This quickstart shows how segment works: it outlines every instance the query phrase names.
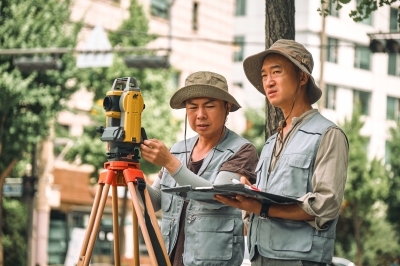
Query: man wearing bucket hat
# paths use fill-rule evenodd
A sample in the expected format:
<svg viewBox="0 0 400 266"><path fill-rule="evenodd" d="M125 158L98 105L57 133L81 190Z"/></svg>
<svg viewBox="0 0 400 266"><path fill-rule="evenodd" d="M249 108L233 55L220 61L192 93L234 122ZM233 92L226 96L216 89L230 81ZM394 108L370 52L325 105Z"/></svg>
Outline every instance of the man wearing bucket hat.
<svg viewBox="0 0 400 266"><path fill-rule="evenodd" d="M273 106L281 108L285 119L279 123L278 132L269 138L264 145L256 170L257 176L256 184L259 189L266 192L299 199L302 203L280 205L263 203L257 200L238 196L234 199L216 195L216 199L224 203L244 210L251 214L249 218L248 233L249 252L252 265L325 265L331 262L334 248L335 229L343 197L347 175L348 153L348 141L343 131L332 122L325 118L312 106L321 96L321 91L317 86L311 74L313 69L313 57L302 45L292 40L280 39L268 49L245 59L243 64L245 73L250 82L266 97ZM243 184L249 182L242 179Z"/></svg>
<svg viewBox="0 0 400 266"><path fill-rule="evenodd" d="M197 136L175 143L170 150L160 141L155 139L145 140L141 147L141 154L144 159L155 164L163 167L149 191L155 210L162 209L162 219L161 230L167 250L173 265L241 265L244 255L244 229L241 211L237 209L218 203L214 205L209 205L193 200L186 202L181 198L161 191L161 189L178 186L191 185L192 187L207 186L218 183L232 183L231 179L239 180L239 176L244 176L254 182L256 178L255 169L258 159L258 154L254 146L248 141L227 128L225 124L229 112L237 111L240 106L234 97L229 94L226 80L223 76L210 72L202 71L191 74L187 78L184 87L178 90L172 97L169 105L174 109L186 108L187 121L192 129L196 132Z"/></svg>

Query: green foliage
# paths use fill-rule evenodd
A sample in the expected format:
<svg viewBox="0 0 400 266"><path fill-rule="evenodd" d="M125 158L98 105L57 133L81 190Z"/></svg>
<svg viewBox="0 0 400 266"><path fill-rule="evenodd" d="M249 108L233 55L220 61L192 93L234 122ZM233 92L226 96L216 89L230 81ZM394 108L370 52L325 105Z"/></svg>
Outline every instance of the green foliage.
<svg viewBox="0 0 400 266"><path fill-rule="evenodd" d="M384 206L377 206L377 207L370 217L371 223L370 231L366 234L364 247L365 253L363 260L363 265L369 265L373 266L378 265L387 266L385 265L390 265L393 257L397 255L399 250L400 250L400 246L397 241L396 231L394 230L393 225L386 221L385 212L379 211L380 210L385 209Z"/></svg>
<svg viewBox="0 0 400 266"><path fill-rule="evenodd" d="M245 110L245 117L248 122L248 126L244 133L243 132L242 136L250 141L256 148L258 152L258 154L260 154L264 145L265 141L265 105L264 108L249 108Z"/></svg>
<svg viewBox="0 0 400 266"><path fill-rule="evenodd" d="M148 24L148 20L145 14L144 14L142 6L138 2L137 0L132 0L130 4L129 10L130 16L128 19L124 20L122 24L116 32L110 32L109 37L110 41L113 45L128 46L142 46L146 45L149 41L153 40L155 37L148 34L148 30L149 28Z"/></svg>
<svg viewBox="0 0 400 266"><path fill-rule="evenodd" d="M63 66L61 70L47 70L40 72L36 70L21 72L14 64L14 56L8 55L0 55L0 171L1 174L13 160L20 160L13 172L17 176L25 171L25 166L31 153L32 147L49 134L49 122L54 118L56 113L63 108L63 103L77 89L73 82L67 83L71 86L66 85L68 80L73 80L76 76L75 60L71 54L60 55ZM2 0L0 4L0 45L1 49L32 48L75 47L77 42L77 35L82 25L70 23L70 1L48 0L37 0L33 1L21 0ZM15 201L0 198L4 201L4 215L0 215L3 224L2 231L4 235L2 239L4 250L5 265L25 265L26 243L26 219L22 205ZM47 54L37 54L33 57L39 58L51 55Z"/></svg>
<svg viewBox="0 0 400 266"><path fill-rule="evenodd" d="M338 223L337 229L336 253L356 261L356 256L362 259L367 245L372 245L369 241L373 241L375 219L377 214L382 213L383 205L382 203L388 194L388 175L381 161L376 159L369 161L366 150L368 139L360 135L360 131L364 124L360 115L360 108L356 108L350 120L346 119L344 123L341 127L347 135L350 147L349 151L348 174L345 188L344 201ZM374 260L378 258L378 254L369 253L369 259Z"/></svg>
<svg viewBox="0 0 400 266"><path fill-rule="evenodd" d="M13 63L13 56L0 55L0 107L0 168L1 173L14 158L19 159L35 145L48 134L50 121L54 118L56 113L63 108L63 100L68 99L76 89L75 85L66 86L67 81L75 78L77 73L73 56L69 54L60 56L64 67L60 70L48 70L41 72L34 70L30 72L21 72ZM36 48L59 47L76 47L77 35L81 25L71 23L69 19L70 15L69 7L70 1L47 0L25 1L16 1L7 0L1 1L0 32L0 43L2 48ZM49 55L34 55L40 57Z"/></svg>
<svg viewBox="0 0 400 266"><path fill-rule="evenodd" d="M27 246L26 242L27 230L27 222L28 220L26 207L19 201L14 199L3 198L3 211L4 215L3 222L3 235L2 240L4 251L4 265L26 265L26 255L25 257Z"/></svg>
<svg viewBox="0 0 400 266"><path fill-rule="evenodd" d="M396 240L397 238L393 225L387 222L384 211L382 214L382 209L386 208L381 204L375 204L375 205L372 211L368 216L369 224L369 230L366 231L362 231L363 237L363 250L364 252L362 260L364 266L377 266L381 265L383 266L390 265L391 260L397 254L400 247ZM349 233L348 228L352 227L348 221L340 220L337 226L337 232L342 234L337 237L335 244L335 256L344 257L354 261L357 256L357 248L353 236L349 235L347 239L343 241L343 233Z"/></svg>
<svg viewBox="0 0 400 266"><path fill-rule="evenodd" d="M348 15L356 22L360 22L367 18L375 11L380 7L387 5L389 6L399 0L360 0L356 7L356 10L352 10ZM335 10L340 10L343 6L343 5L347 4L351 2L350 0L321 0L322 5L327 2L330 2L335 5ZM329 13L329 8L318 8L317 10L320 14L326 17ZM399 16L398 21L400 25L400 14ZM399 9L400 12L400 6Z"/></svg>
<svg viewBox="0 0 400 266"><path fill-rule="evenodd" d="M390 129L391 136L391 140L389 144L390 154L390 167L389 194L387 198L387 202L388 206L387 215L388 219L391 223L395 225L396 230L397 234L397 240L400 244L400 123L395 127Z"/></svg>
<svg viewBox="0 0 400 266"><path fill-rule="evenodd" d="M149 69L141 70L128 68L123 60L123 54L115 54L113 65L108 68L100 68L82 69L80 75L83 82L95 95L95 101L104 99L107 92L111 89L114 79L122 77L135 77L138 81L145 104L145 108L142 114L142 127L145 128L148 138L156 138L162 140L169 148L176 140L176 133L180 127L180 122L173 118L171 109L168 104L174 90L170 83L171 78L174 74L174 70L162 69ZM93 165L95 166L96 172L92 174L97 178L97 170L101 168L106 160L106 144L100 141L100 134L96 134L94 128L101 126L105 126L105 113L94 105L94 111L95 115L91 117L95 125L85 128L85 135L76 139L75 144L67 154L66 159L72 161L78 157L81 162ZM126 46L142 46L152 39L146 34L148 30L148 22L140 5L135 1L131 1L130 12L130 17L122 23L121 27L115 32L109 33L109 38L113 46L117 45ZM146 174L154 173L160 168L151 164L141 159L141 170Z"/></svg>

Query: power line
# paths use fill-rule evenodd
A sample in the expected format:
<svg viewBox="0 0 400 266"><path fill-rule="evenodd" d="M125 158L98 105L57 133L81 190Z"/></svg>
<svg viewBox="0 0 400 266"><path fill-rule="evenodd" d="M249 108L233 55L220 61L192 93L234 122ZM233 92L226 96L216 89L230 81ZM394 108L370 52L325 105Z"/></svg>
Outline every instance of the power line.
<svg viewBox="0 0 400 266"><path fill-rule="evenodd" d="M41 54L55 54L78 53L92 53L96 54L105 53L116 53L131 52L154 51L170 51L170 48L158 48L136 47L116 47L109 49L87 49L65 48L54 48L48 47L50 48L23 48L17 49L19 48L9 49L0 49L0 55L21 55L26 54L24 55Z"/></svg>

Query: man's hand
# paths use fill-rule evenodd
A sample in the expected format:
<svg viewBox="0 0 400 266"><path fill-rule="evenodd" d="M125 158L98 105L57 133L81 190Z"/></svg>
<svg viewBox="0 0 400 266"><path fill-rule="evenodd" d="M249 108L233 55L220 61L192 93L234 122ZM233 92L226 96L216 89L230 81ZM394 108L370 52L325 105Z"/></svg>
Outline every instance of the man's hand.
<svg viewBox="0 0 400 266"><path fill-rule="evenodd" d="M149 162L154 164L158 166L162 166L166 168L170 173L174 173L178 168L180 164L179 160L171 154L169 150L164 143L156 139L151 139L147 140L144 140L143 144L140 145L141 153L142 158Z"/></svg>
<svg viewBox="0 0 400 266"><path fill-rule="evenodd" d="M215 195L214 199L220 202L233 207L257 214L261 213L260 212L262 203L258 200L253 198L242 196L244 195L238 195L234 198L227 197L222 195ZM250 186L252 185L249 181L245 176L241 176L240 181L242 184L246 184Z"/></svg>
<svg viewBox="0 0 400 266"><path fill-rule="evenodd" d="M216 200L227 205L249 212L254 213L258 215L260 212L262 204L259 200L241 195L236 195L236 197L234 198L227 197L222 195L215 195L214 198Z"/></svg>

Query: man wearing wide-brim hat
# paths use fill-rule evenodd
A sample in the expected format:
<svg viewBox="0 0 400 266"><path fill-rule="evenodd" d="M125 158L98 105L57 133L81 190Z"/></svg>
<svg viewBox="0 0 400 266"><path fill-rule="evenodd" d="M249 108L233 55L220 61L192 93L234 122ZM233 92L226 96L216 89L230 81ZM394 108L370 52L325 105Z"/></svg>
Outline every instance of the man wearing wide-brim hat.
<svg viewBox="0 0 400 266"><path fill-rule="evenodd" d="M245 59L243 63L245 74L256 89L266 96L272 105L281 109L285 118L279 123L278 132L269 138L264 145L256 170L257 176L256 186L262 191L287 197L298 199L299 203L281 205L277 204L263 203L258 200L237 196L235 200L220 196L215 197L224 203L241 209L251 213L247 227L250 258L253 265L286 265L325 265L332 261L334 247L335 229L343 197L347 175L348 155L348 141L342 130L336 125L321 115L312 105L321 97L321 93L312 76L313 60L311 53L301 44L292 40L281 39L277 41L268 49Z"/></svg>
<svg viewBox="0 0 400 266"><path fill-rule="evenodd" d="M207 204L193 200L185 201L181 198L161 191L161 189L189 185L196 187L209 187L215 184L232 183L231 179L239 180L240 176L255 182L255 168L258 161L258 155L254 145L227 128L225 124L229 113L237 110L241 107L236 100L228 91L227 81L223 76L216 73L205 71L199 71L188 76L184 86L173 95L170 101L170 106L175 109L185 108L189 125L197 134L197 136L175 143L169 151L162 142L156 139L146 140L141 146L142 156L145 160L163 167L149 191L156 211L162 208L162 220L161 229L165 245L173 265L241 265L244 255L244 227L240 210L219 203Z"/></svg>

